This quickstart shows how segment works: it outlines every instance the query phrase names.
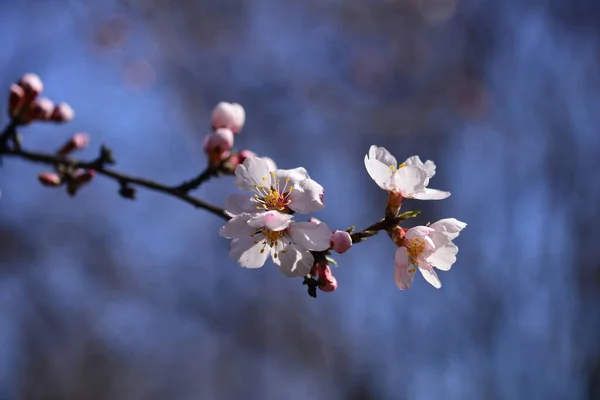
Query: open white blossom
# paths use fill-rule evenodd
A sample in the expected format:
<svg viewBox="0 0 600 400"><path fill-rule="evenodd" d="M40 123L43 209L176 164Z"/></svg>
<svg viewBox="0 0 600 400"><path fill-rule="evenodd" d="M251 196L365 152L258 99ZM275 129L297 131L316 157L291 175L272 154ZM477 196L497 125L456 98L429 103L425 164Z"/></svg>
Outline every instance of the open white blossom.
<svg viewBox="0 0 600 400"><path fill-rule="evenodd" d="M239 265L246 268L257 268L262 267L270 254L274 263L288 276L303 276L309 273L314 263L314 257L309 250L320 251L328 249L330 245L331 230L325 223L303 222L293 222L293 215L281 213L277 211L268 211L257 213L243 213L234 217L220 229L219 234L224 237L232 240L230 248L230 256L238 261Z"/></svg>
<svg viewBox="0 0 600 400"><path fill-rule="evenodd" d="M467 225L467 224L450 217L439 221L429 226L419 226L408 229L400 242L401 246L397 250L394 257L395 263L394 275L397 286L402 290L410 289L417 268L432 286L439 289L442 285L433 267L445 271L449 270L456 261L456 256L459 248L452 242Z"/></svg>
<svg viewBox="0 0 600 400"><path fill-rule="evenodd" d="M404 198L411 198L423 200L439 200L444 199L450 196L450 192L427 188L430 179L435 173L435 164L430 160L423 163L417 155L409 158L403 163L398 165L395 157L385 148L372 145L364 160L366 169L371 177L377 184L382 189L395 194L399 194Z"/></svg>
<svg viewBox="0 0 600 400"><path fill-rule="evenodd" d="M226 211L231 215L237 215L241 213L253 213L273 210L284 213L292 211L304 214L314 212L324 208L324 188L308 176L307 170L301 167L288 170L274 170L272 160L258 157L247 158L235 171L236 178L235 185L242 190L255 192L252 197L245 194L234 194L229 196L226 202Z"/></svg>

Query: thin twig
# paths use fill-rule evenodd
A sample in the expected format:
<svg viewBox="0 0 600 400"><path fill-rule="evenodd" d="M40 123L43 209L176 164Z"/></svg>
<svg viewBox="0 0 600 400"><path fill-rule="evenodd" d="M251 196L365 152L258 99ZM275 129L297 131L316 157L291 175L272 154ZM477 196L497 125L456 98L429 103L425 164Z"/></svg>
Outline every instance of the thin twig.
<svg viewBox="0 0 600 400"><path fill-rule="evenodd" d="M197 208L203 209L224 219L232 218L221 208L191 195L186 191L180 189L180 186L169 186L147 179L127 175L105 167L102 163L97 160L89 162L80 161L51 154L27 151L21 148L10 148L7 142L16 136L14 125L8 125L0 136L0 155L5 156L15 157L38 163L55 166L60 166L74 169L93 170L97 173L118 182L121 186L133 185L173 196Z"/></svg>

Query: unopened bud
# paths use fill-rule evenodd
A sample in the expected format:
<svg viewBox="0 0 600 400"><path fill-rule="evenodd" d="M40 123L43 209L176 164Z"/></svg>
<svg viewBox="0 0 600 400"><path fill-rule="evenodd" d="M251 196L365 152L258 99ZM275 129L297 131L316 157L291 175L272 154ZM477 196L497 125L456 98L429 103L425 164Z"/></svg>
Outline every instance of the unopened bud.
<svg viewBox="0 0 600 400"><path fill-rule="evenodd" d="M390 219L395 218L398 214L401 208L403 200L403 196L399 193L390 192L386 206L385 212L385 216Z"/></svg>
<svg viewBox="0 0 600 400"><path fill-rule="evenodd" d="M40 98L35 100L32 106L32 115L33 119L35 119L43 121L47 121L51 119L54 109L54 103L50 99L44 98Z"/></svg>
<svg viewBox="0 0 600 400"><path fill-rule="evenodd" d="M62 123L70 121L74 118L75 113L73 109L69 104L65 103L61 103L54 107L51 117L51 121Z"/></svg>
<svg viewBox="0 0 600 400"><path fill-rule="evenodd" d="M68 183L67 188L67 192L70 196L74 196L80 189L91 181L95 175L95 170L78 170L71 178Z"/></svg>
<svg viewBox="0 0 600 400"><path fill-rule="evenodd" d="M226 128L230 129L235 134L239 134L245 122L245 110L241 105L236 103L220 102L214 108L211 116L213 129Z"/></svg>
<svg viewBox="0 0 600 400"><path fill-rule="evenodd" d="M44 86L42 81L37 74L29 73L22 76L18 84L20 86L24 89L26 96L29 101L33 100L44 90Z"/></svg>
<svg viewBox="0 0 600 400"><path fill-rule="evenodd" d="M234 136L231 130L224 128L220 128L211 134L207 135L204 142L204 149L209 158L209 164L212 166L217 166L231 154L230 150L233 148Z"/></svg>
<svg viewBox="0 0 600 400"><path fill-rule="evenodd" d="M227 162L222 165L222 172L228 174L234 174L236 168L241 164L248 158L257 157L255 153L249 150L240 150L242 151L232 153L227 160Z"/></svg>
<svg viewBox="0 0 600 400"><path fill-rule="evenodd" d="M70 140L65 143L62 148L58 151L58 155L64 156L76 150L81 150L87 147L90 139L89 135L86 133L78 133L73 135Z"/></svg>
<svg viewBox="0 0 600 400"><path fill-rule="evenodd" d="M333 275L329 266L330 265L320 265L320 264L316 266L318 279L318 284L321 291L327 292L331 292L337 289L338 284L336 279Z"/></svg>
<svg viewBox="0 0 600 400"><path fill-rule="evenodd" d="M62 180L60 176L58 174L49 172L45 172L38 175L38 179L41 184L45 186L52 187L56 187L62 185Z"/></svg>
<svg viewBox="0 0 600 400"><path fill-rule="evenodd" d="M16 117L20 112L24 105L25 101L25 93L24 89L20 86L15 84L10 85L9 100L9 108L8 112L11 117Z"/></svg>
<svg viewBox="0 0 600 400"><path fill-rule="evenodd" d="M321 224L322 222L322 221L314 217L311 217L309 220L309 222L317 224Z"/></svg>
<svg viewBox="0 0 600 400"><path fill-rule="evenodd" d="M330 241L330 247L335 251L341 254L345 252L351 248L352 244L352 239L350 234L346 231L342 231L336 230L332 235Z"/></svg>
<svg viewBox="0 0 600 400"><path fill-rule="evenodd" d="M246 159L254 157L257 157L256 153L255 153L250 150L244 149L238 152L239 159L239 163L242 164Z"/></svg>

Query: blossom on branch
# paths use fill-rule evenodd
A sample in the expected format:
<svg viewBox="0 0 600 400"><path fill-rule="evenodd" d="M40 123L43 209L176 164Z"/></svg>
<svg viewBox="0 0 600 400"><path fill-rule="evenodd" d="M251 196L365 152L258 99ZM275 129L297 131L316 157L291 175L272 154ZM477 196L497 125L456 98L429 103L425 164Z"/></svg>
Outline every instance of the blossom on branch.
<svg viewBox="0 0 600 400"><path fill-rule="evenodd" d="M235 185L241 190L255 192L252 197L242 194L233 194L228 197L226 204L226 211L231 215L236 215L242 213L254 213L274 210L283 213L297 212L303 214L319 211L324 208L324 190L322 186L310 178L306 170L302 167L286 170L274 170L273 162L260 157L252 157L247 159L235 169Z"/></svg>
<svg viewBox="0 0 600 400"><path fill-rule="evenodd" d="M412 284L417 268L421 273L426 281L436 288L440 289L441 283L433 267L447 272L456 261L456 256L459 248L452 242L468 224L449 217L439 221L429 226L419 226L408 229L396 227L393 236L394 242L399 246L394 256L395 266L394 275L396 283L399 289L404 290L409 289Z"/></svg>
<svg viewBox="0 0 600 400"><path fill-rule="evenodd" d="M389 217L394 217L400 209L403 198L408 198L424 200L439 200L444 199L450 196L450 192L427 188L430 179L435 173L435 164L429 160L423 164L418 156L409 157L403 164L398 165L395 157L385 148L372 145L369 150L369 152L365 157L364 162L368 173L381 189L388 191L390 195L386 212Z"/></svg>
<svg viewBox="0 0 600 400"><path fill-rule="evenodd" d="M219 230L219 235L232 240L230 247L230 257L238 261L239 266L247 268L261 268L270 255L274 263L288 276L303 276L309 273L314 263L314 258L310 251L323 251L329 248L329 240L332 233L330 228L325 223L318 224L310 222L294 222L292 214L285 214L273 210L259 213L243 213L234 217Z"/></svg>
<svg viewBox="0 0 600 400"><path fill-rule="evenodd" d="M234 141L234 135L230 129L226 128L220 128L205 137L204 144L204 150L209 159L209 165L214 167L219 165L225 159L230 156Z"/></svg>

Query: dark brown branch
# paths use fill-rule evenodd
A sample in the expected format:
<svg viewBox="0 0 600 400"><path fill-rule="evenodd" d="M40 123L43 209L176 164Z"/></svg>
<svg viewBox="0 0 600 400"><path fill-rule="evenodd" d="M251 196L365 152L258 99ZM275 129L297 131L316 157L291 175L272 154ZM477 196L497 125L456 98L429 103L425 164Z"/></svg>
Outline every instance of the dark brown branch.
<svg viewBox="0 0 600 400"><path fill-rule="evenodd" d="M181 190L179 186L169 186L161 184L151 180L131 176L106 168L100 160L88 162L81 161L49 154L32 152L21 149L11 149L5 143L15 135L13 134L6 134L9 128L7 128L0 137L0 144L3 139L5 144L0 148L0 155L15 157L38 163L59 167L60 166L75 169L94 170L98 174L105 176L119 183L122 189L130 184L173 196L197 208L203 209L224 219L230 219L223 209L211 204L191 195L186 191Z"/></svg>

